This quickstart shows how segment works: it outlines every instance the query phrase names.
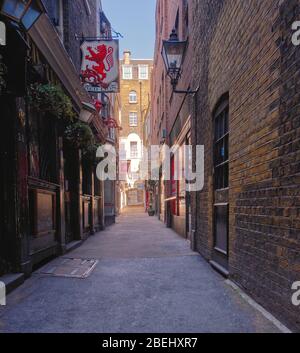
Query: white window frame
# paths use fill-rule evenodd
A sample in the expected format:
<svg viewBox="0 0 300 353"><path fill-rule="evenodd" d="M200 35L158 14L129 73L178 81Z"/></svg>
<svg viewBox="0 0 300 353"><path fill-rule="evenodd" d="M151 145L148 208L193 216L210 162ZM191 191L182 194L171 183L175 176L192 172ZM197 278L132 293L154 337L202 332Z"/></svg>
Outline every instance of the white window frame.
<svg viewBox="0 0 300 353"><path fill-rule="evenodd" d="M138 125L138 116L137 112L130 112L129 115L129 126L132 127L137 127Z"/></svg>
<svg viewBox="0 0 300 353"><path fill-rule="evenodd" d="M129 99L129 103L134 104L138 103L137 102L137 92L133 90L131 92L130 90Z"/></svg>
<svg viewBox="0 0 300 353"><path fill-rule="evenodd" d="M139 65L139 79L142 80L148 80L149 78L149 66L145 64L146 65ZM142 69L146 69L145 72L142 72Z"/></svg>
<svg viewBox="0 0 300 353"><path fill-rule="evenodd" d="M139 156L138 146L138 142L136 141L131 141L130 144L130 157L134 159L138 158ZM136 150L133 150L132 147L133 144L136 145Z"/></svg>
<svg viewBox="0 0 300 353"><path fill-rule="evenodd" d="M133 76L133 69L131 65L123 65L122 69L123 73L122 71L122 76L124 80L132 80ZM128 72L125 71L128 70Z"/></svg>
<svg viewBox="0 0 300 353"><path fill-rule="evenodd" d="M109 128L109 138L114 141L115 141L116 136L115 132L115 128Z"/></svg>

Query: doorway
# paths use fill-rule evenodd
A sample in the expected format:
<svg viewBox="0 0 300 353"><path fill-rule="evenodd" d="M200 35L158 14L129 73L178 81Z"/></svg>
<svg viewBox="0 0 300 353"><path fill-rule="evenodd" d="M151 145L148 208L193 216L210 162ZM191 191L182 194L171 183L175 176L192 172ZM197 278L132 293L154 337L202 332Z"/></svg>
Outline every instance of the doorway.
<svg viewBox="0 0 300 353"><path fill-rule="evenodd" d="M78 160L76 154L76 150L70 146L68 142L64 140L64 162L65 196L65 226L66 244L68 244L76 240L77 240L77 226L76 215L78 214L77 209L78 205L77 196L78 172L77 168Z"/></svg>

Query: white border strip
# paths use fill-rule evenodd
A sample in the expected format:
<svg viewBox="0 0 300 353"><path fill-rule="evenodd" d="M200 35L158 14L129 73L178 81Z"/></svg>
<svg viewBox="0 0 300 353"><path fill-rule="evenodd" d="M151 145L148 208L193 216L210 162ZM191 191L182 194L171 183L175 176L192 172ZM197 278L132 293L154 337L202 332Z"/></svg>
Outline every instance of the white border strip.
<svg viewBox="0 0 300 353"><path fill-rule="evenodd" d="M263 316L271 322L283 333L292 333L292 331L290 330L278 320L270 313L266 310L260 305L251 298L239 287L233 282L230 280L226 280L225 283L232 287L244 300L254 308L260 312Z"/></svg>

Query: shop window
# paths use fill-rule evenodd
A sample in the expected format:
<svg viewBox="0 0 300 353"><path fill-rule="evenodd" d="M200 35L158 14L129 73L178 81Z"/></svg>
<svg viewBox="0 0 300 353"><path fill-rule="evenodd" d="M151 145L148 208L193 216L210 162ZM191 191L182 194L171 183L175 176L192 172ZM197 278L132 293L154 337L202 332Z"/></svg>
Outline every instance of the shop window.
<svg viewBox="0 0 300 353"><path fill-rule="evenodd" d="M95 167L94 172L94 192L95 196L100 197L101 195L101 183L97 176L96 169Z"/></svg>
<svg viewBox="0 0 300 353"><path fill-rule="evenodd" d="M228 188L229 184L229 109L228 100L222 102L217 109L214 115L214 175L215 190L218 190Z"/></svg>
<svg viewBox="0 0 300 353"><path fill-rule="evenodd" d="M53 120L43 116L37 116L32 113L29 117L29 129L30 133L28 157L29 159L29 170L30 176L46 181L56 183L57 181L57 151L56 142L57 140L55 123L53 125Z"/></svg>
<svg viewBox="0 0 300 353"><path fill-rule="evenodd" d="M177 216L179 215L178 208L178 188L179 184L178 180L175 180L175 158L173 155L171 158L171 172L170 191L170 197L175 199L171 200L171 214L175 216Z"/></svg>
<svg viewBox="0 0 300 353"><path fill-rule="evenodd" d="M82 161L82 190L84 195L92 195L92 167L90 161L87 159L83 158Z"/></svg>

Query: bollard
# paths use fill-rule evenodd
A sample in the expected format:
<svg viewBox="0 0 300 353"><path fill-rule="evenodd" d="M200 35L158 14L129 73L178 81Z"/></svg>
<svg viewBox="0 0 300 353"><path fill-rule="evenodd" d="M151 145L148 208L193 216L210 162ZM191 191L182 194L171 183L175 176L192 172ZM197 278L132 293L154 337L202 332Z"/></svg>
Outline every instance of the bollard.
<svg viewBox="0 0 300 353"><path fill-rule="evenodd" d="M5 46L6 44L6 26L4 22L0 21L0 46Z"/></svg>
<svg viewBox="0 0 300 353"><path fill-rule="evenodd" d="M6 287L4 283L0 281L0 306L5 306L6 304Z"/></svg>

